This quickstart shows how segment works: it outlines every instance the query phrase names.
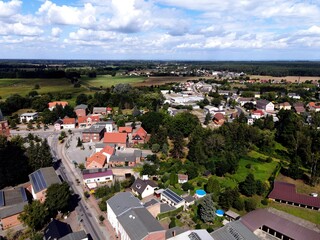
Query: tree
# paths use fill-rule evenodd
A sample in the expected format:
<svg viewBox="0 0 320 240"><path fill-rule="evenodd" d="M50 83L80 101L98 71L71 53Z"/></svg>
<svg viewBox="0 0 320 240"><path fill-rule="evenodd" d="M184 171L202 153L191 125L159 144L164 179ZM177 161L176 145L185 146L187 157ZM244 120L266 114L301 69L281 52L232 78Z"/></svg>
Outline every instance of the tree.
<svg viewBox="0 0 320 240"><path fill-rule="evenodd" d="M68 210L69 205L71 197L71 193L70 188L67 182L63 182L62 184L53 184L49 186L46 192L46 196L45 205L52 214L55 215L58 211L65 212Z"/></svg>
<svg viewBox="0 0 320 240"><path fill-rule="evenodd" d="M265 184L260 180L257 180L256 183L256 193L261 196L266 192L267 188Z"/></svg>
<svg viewBox="0 0 320 240"><path fill-rule="evenodd" d="M153 153L158 153L160 149L160 145L158 144L153 144L151 149Z"/></svg>
<svg viewBox="0 0 320 240"><path fill-rule="evenodd" d="M43 228L45 224L48 220L48 212L45 205L41 203L37 200L33 200L31 204L28 204L24 206L24 211L20 214L19 219L22 222L26 225L31 229L37 231Z"/></svg>
<svg viewBox="0 0 320 240"><path fill-rule="evenodd" d="M255 210L257 206L257 203L255 199L251 198L250 198L246 200L245 201L245 210L248 212Z"/></svg>
<svg viewBox="0 0 320 240"><path fill-rule="evenodd" d="M224 209L229 209L232 205L233 207L234 202L238 200L240 196L238 189L235 189L227 188L224 192L220 194L219 199L219 205Z"/></svg>
<svg viewBox="0 0 320 240"><path fill-rule="evenodd" d="M144 163L141 173L141 175L156 175L157 171L157 167L154 165L153 165L146 163L145 165Z"/></svg>
<svg viewBox="0 0 320 240"><path fill-rule="evenodd" d="M239 199L236 199L232 205L233 207L239 211L242 211L243 210L245 206L244 202L242 198L237 198Z"/></svg>
<svg viewBox="0 0 320 240"><path fill-rule="evenodd" d="M175 218L170 218L169 228L177 227L176 226Z"/></svg>
<svg viewBox="0 0 320 240"><path fill-rule="evenodd" d="M292 178L295 179L299 179L301 178L303 174L303 170L300 169L301 165L300 161L298 157L292 159L287 171L287 175Z"/></svg>
<svg viewBox="0 0 320 240"><path fill-rule="evenodd" d="M34 128L32 122L33 121L29 121L27 125L27 129L29 129L30 130Z"/></svg>
<svg viewBox="0 0 320 240"><path fill-rule="evenodd" d="M249 173L244 181L239 184L240 190L241 193L247 196L251 196L255 194L257 189L256 188L256 183L253 174Z"/></svg>
<svg viewBox="0 0 320 240"><path fill-rule="evenodd" d="M76 104L78 105L83 104L87 104L88 99L87 95L82 93L83 94L79 94L76 99Z"/></svg>
<svg viewBox="0 0 320 240"><path fill-rule="evenodd" d="M207 125L209 124L212 119L212 117L210 113L211 112L208 112L205 117L204 124Z"/></svg>
<svg viewBox="0 0 320 240"><path fill-rule="evenodd" d="M76 148L77 147L81 147L83 145L81 140L80 137L78 137L77 144Z"/></svg>
<svg viewBox="0 0 320 240"><path fill-rule="evenodd" d="M203 199L200 206L200 218L201 218L203 222L211 222L214 220L215 216L215 210L214 204L210 195L206 195L208 196L203 197Z"/></svg>
<svg viewBox="0 0 320 240"><path fill-rule="evenodd" d="M171 173L170 176L169 180L170 178L170 185L174 186L174 185L178 183L178 175L175 173Z"/></svg>
<svg viewBox="0 0 320 240"><path fill-rule="evenodd" d="M193 190L194 190L194 189L193 185L189 182L186 182L181 185L183 186L181 186L184 191Z"/></svg>
<svg viewBox="0 0 320 240"><path fill-rule="evenodd" d="M168 146L165 142L162 146L161 152L164 154L167 154L168 152Z"/></svg>
<svg viewBox="0 0 320 240"><path fill-rule="evenodd" d="M206 192L211 193L213 194L213 198L217 201L219 196L220 190L220 185L218 180L212 176L208 179L208 180L207 184L205 186Z"/></svg>
<svg viewBox="0 0 320 240"><path fill-rule="evenodd" d="M183 153L184 147L184 142L183 135L180 133L179 133L174 136L173 141L174 146L171 150L170 152L173 158L178 158L178 159L183 157L184 155L184 151Z"/></svg>

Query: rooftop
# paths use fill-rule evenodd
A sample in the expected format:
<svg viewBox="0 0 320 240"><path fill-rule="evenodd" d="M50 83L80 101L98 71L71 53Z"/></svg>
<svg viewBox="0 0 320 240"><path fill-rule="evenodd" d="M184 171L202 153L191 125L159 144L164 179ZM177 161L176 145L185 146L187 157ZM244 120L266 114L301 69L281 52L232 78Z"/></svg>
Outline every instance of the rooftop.
<svg viewBox="0 0 320 240"><path fill-rule="evenodd" d="M274 187L268 197L273 199L277 199L296 203L315 207L320 208L320 198L297 193L295 185L293 184L288 183L284 182L280 182L276 181L275 183L274 181Z"/></svg>
<svg viewBox="0 0 320 240"><path fill-rule="evenodd" d="M139 178L137 178L134 183L133 183L131 187L132 189L140 194L142 194L148 185L152 187L157 187L157 185L154 181L150 180L143 180Z"/></svg>
<svg viewBox="0 0 320 240"><path fill-rule="evenodd" d="M82 109L86 110L88 107L88 105L82 104L78 105L73 109L75 110Z"/></svg>
<svg viewBox="0 0 320 240"><path fill-rule="evenodd" d="M107 132L104 134L104 138L103 142L106 143L126 143L127 141L127 133L119 133L111 132Z"/></svg>
<svg viewBox="0 0 320 240"><path fill-rule="evenodd" d="M84 181L86 179L95 178L99 177L112 176L113 174L112 170L104 168L102 169L91 169L83 170L83 177ZM92 171L89 171L90 170Z"/></svg>
<svg viewBox="0 0 320 240"><path fill-rule="evenodd" d="M216 240L206 231L208 230L202 229L198 229L196 230L189 230L181 233L177 235L170 238L167 239L169 240ZM226 239L224 240L228 240L230 239Z"/></svg>
<svg viewBox="0 0 320 240"><path fill-rule="evenodd" d="M164 190L161 194L165 196L165 197L169 199L176 204L178 204L183 201L185 200L182 198L174 192L168 188Z"/></svg>
<svg viewBox="0 0 320 240"><path fill-rule="evenodd" d="M82 231L74 232L70 233L63 237L58 240L79 240L88 239L88 237L84 230L80 230Z"/></svg>
<svg viewBox="0 0 320 240"><path fill-rule="evenodd" d="M14 205L24 202L28 202L28 201L25 189L22 187L17 187L17 188L2 190L0 190L0 208L2 207Z"/></svg>
<svg viewBox="0 0 320 240"><path fill-rule="evenodd" d="M142 206L142 204L139 199L133 196L132 193L128 192L120 192L108 200L107 199L107 203L112 210L115 214L117 216L119 216L130 209L131 208L143 207Z"/></svg>
<svg viewBox="0 0 320 240"><path fill-rule="evenodd" d="M61 182L53 167L48 167L44 168L41 168L38 170L28 175L33 188L34 192L37 193L43 190L48 188L51 185L57 183L61 183Z"/></svg>
<svg viewBox="0 0 320 240"><path fill-rule="evenodd" d="M82 132L85 133L99 133L105 129L105 126L101 126L94 124L96 125L92 125L89 129L86 129Z"/></svg>

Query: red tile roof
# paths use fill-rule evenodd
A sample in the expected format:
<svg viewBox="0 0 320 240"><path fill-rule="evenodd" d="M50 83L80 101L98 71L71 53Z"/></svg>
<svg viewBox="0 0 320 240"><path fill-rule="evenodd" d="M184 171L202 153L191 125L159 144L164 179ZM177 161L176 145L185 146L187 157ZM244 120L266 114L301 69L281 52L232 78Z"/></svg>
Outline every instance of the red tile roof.
<svg viewBox="0 0 320 240"><path fill-rule="evenodd" d="M126 143L127 141L127 133L116 133L112 132L110 133L106 132L104 135L104 139L103 142L106 143Z"/></svg>
<svg viewBox="0 0 320 240"><path fill-rule="evenodd" d="M252 114L256 115L260 115L263 116L264 114L265 113L261 110L255 110L255 112L254 110Z"/></svg>
<svg viewBox="0 0 320 240"><path fill-rule="evenodd" d="M126 133L132 133L132 127L119 127L118 132L121 133L125 132Z"/></svg>
<svg viewBox="0 0 320 240"><path fill-rule="evenodd" d="M92 122L99 122L100 120L100 115L90 115L90 117L89 115L87 119L89 119L90 118Z"/></svg>
<svg viewBox="0 0 320 240"><path fill-rule="evenodd" d="M87 123L87 116L81 116L83 117L78 117L78 124L85 123Z"/></svg>
<svg viewBox="0 0 320 240"><path fill-rule="evenodd" d="M224 120L225 116L221 113L216 113L214 116L215 119L219 121L222 120Z"/></svg>
<svg viewBox="0 0 320 240"><path fill-rule="evenodd" d="M107 145L100 151L103 155L105 153L111 155L113 155L114 151L115 151L114 148L108 145Z"/></svg>
<svg viewBox="0 0 320 240"><path fill-rule="evenodd" d="M75 124L76 120L75 118L64 118L63 120L63 124Z"/></svg>
<svg viewBox="0 0 320 240"><path fill-rule="evenodd" d="M132 138L133 136L133 138L138 135L139 136L144 140L144 138L145 140L147 136L147 132L141 127L133 134Z"/></svg>
<svg viewBox="0 0 320 240"><path fill-rule="evenodd" d="M178 179L181 180L188 180L188 175L182 174L178 174Z"/></svg>
<svg viewBox="0 0 320 240"><path fill-rule="evenodd" d="M278 181L274 182L274 187L268 197L274 199L275 199L296 203L315 207L320 208L320 198L297 193L295 185L293 184L288 183L284 182L276 182Z"/></svg>
<svg viewBox="0 0 320 240"><path fill-rule="evenodd" d="M57 105L62 105L64 108L67 104L68 106L68 102L62 101L57 101L53 102L49 102L48 104L49 108L54 107Z"/></svg>
<svg viewBox="0 0 320 240"><path fill-rule="evenodd" d="M92 163L94 162L98 164L99 166L97 167L103 167L105 163L106 158L107 157L102 154L102 153L99 152L94 154L88 158L87 157L86 166L87 167Z"/></svg>

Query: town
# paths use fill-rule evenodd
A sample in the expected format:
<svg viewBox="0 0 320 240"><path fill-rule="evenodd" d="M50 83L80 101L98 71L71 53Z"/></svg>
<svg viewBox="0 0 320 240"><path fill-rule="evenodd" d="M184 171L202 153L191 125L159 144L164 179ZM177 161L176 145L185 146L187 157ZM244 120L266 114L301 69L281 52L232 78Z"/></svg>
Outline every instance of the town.
<svg viewBox="0 0 320 240"><path fill-rule="evenodd" d="M79 72L67 77L70 85L78 91L83 84L83 91L73 92L71 98L65 91L49 92L41 83L30 86L27 93L4 95L0 102L0 235L7 239L71 239L75 240L96 239L167 239L171 240L186 239L220 240L255 239L319 239L320 233L319 223L320 200L319 196L320 158L319 144L320 138L320 77L276 77L252 75L243 71L198 67L191 64L155 63L153 70L144 68L122 71L118 69L107 74L121 77L113 86L99 86L87 85L86 76ZM123 79L130 79L141 76L145 79L138 85L123 83ZM156 75L162 79L158 81L145 80ZM100 77L90 72L93 82Z"/></svg>

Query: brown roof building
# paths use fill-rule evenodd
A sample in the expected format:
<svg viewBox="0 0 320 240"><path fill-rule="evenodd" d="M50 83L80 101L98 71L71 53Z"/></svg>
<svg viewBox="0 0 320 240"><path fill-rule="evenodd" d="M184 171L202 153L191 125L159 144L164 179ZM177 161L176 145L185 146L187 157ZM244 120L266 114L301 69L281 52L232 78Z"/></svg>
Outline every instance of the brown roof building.
<svg viewBox="0 0 320 240"><path fill-rule="evenodd" d="M320 209L320 198L297 193L295 185L293 184L288 183L284 182L276 182L278 181L274 182L274 187L268 197L276 201L288 204L311 209L318 210Z"/></svg>

